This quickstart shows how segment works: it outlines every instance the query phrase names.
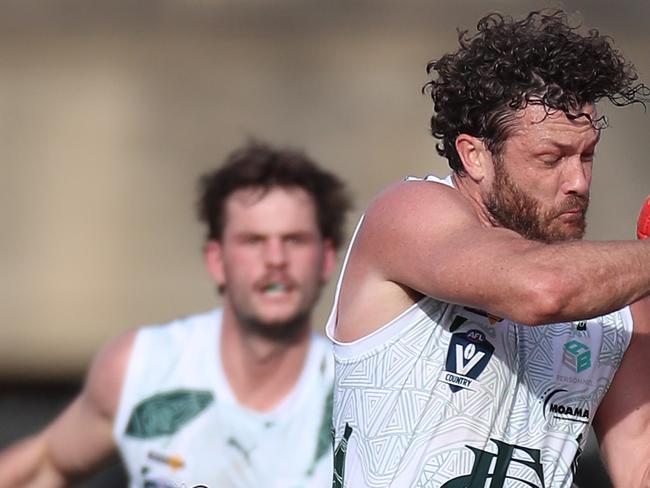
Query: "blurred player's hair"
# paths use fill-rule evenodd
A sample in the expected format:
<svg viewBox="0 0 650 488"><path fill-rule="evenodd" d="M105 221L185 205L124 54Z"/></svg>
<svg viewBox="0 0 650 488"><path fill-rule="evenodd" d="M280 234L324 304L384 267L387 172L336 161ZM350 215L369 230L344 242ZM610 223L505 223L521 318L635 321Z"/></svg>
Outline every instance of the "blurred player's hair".
<svg viewBox="0 0 650 488"><path fill-rule="evenodd" d="M224 227L224 207L229 196L235 191L246 188L258 188L266 192L277 187L287 188L298 187L307 192L312 198L315 205L318 225L323 238L331 240L336 249L342 245L346 212L351 208L351 199L342 181L335 175L321 168L302 151L286 148L274 148L268 144L257 141L252 141L232 152L221 167L202 176L199 181L199 199L197 205L199 220L206 224L207 228L206 240L221 240Z"/></svg>

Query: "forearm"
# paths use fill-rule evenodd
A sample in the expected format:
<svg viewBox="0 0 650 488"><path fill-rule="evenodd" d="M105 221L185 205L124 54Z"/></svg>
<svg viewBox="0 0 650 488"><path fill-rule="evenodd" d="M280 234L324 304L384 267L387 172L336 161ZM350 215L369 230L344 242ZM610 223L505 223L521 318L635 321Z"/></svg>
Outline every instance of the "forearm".
<svg viewBox="0 0 650 488"><path fill-rule="evenodd" d="M43 436L39 435L25 439L4 451L0 455L0 488L57 488L66 486L66 481L63 475L58 471L49 454Z"/></svg>
<svg viewBox="0 0 650 488"><path fill-rule="evenodd" d="M113 422L125 369L130 355L134 334L127 333L108 344L95 359L81 394L42 432L15 445L0 454L0 488L55 488L67 486L71 480L80 478L88 474L115 453L116 448L112 434Z"/></svg>
<svg viewBox="0 0 650 488"><path fill-rule="evenodd" d="M533 281L528 283L530 296L523 298L532 306L531 316L534 323L540 324L583 319L602 315L617 310L650 294L650 241L582 242L578 241L540 246L518 257L524 279Z"/></svg>
<svg viewBox="0 0 650 488"><path fill-rule="evenodd" d="M422 187L398 187L379 198L367 212L351 253L349 266L346 272L348 283L353 272L367 281L391 282L443 301L476 307L523 324L538 325L591 318L609 313L650 294L650 242L624 241L597 242L576 240L547 243L526 239L512 230L485 224L477 219L475 213L459 195L438 185L428 185L434 189ZM435 228L429 228L425 222L436 222Z"/></svg>
<svg viewBox="0 0 650 488"><path fill-rule="evenodd" d="M114 453L115 447L112 440L111 425L108 419L96 413L95 409L90 406L82 394L58 417L45 429L37 435L28 438L14 445L0 455L0 488L55 488L68 486L72 480L84 477Z"/></svg>

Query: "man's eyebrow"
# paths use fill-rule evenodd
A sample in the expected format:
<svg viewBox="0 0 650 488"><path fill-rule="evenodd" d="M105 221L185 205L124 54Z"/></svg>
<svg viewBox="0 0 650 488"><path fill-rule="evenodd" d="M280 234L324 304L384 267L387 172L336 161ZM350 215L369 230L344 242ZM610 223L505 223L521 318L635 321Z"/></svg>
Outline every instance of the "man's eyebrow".
<svg viewBox="0 0 650 488"><path fill-rule="evenodd" d="M542 138L540 141L540 152L546 149L550 146L560 149L565 150L573 149L574 146L572 144L563 142L556 139L546 138ZM597 134L593 139L586 147L593 149L597 145L600 140L600 130Z"/></svg>
<svg viewBox="0 0 650 488"><path fill-rule="evenodd" d="M235 232L232 234L236 237L264 237L265 233L259 231L247 230L242 230Z"/></svg>

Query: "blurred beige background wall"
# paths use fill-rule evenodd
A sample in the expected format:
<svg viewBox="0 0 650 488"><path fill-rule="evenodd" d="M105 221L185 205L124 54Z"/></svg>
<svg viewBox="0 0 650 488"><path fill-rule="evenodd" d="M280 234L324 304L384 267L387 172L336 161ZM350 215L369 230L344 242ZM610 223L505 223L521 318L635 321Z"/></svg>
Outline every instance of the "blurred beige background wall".
<svg viewBox="0 0 650 488"><path fill-rule="evenodd" d="M650 83L649 1L577 1L407 0L397 1L197 0L0 1L0 341L0 376L7 378L78 378L96 349L110 337L142 324L160 322L214 306L219 301L202 267L201 250L203 230L194 218L195 181L200 174L220 163L227 153L252 135L276 144L300 147L349 181L357 203L349 228L377 190L406 174L447 173L446 164L434 152L434 140L427 134L431 99L421 94L426 62L456 47L456 27L473 28L481 14L494 10L517 15L545 6L562 6L587 24L613 36L616 45L636 64L642 79ZM617 109L602 105L610 120L597 155L589 238L618 239L632 237L637 208L650 189L650 115L637 106ZM332 298L333 282L325 291L315 319L321 330Z"/></svg>

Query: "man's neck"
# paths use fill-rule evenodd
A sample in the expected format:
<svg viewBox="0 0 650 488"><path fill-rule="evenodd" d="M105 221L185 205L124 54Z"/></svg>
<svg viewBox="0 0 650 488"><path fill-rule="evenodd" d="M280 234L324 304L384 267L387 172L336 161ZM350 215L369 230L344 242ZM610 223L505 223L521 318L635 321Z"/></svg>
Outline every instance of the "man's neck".
<svg viewBox="0 0 650 488"><path fill-rule="evenodd" d="M282 401L292 390L299 378L304 366L309 346L310 329L307 324L301 334L290 341L270 340L247 331L238 322L231 310L226 306L224 310L221 332L220 349L219 353L225 376L233 393L240 404L253 410L264 411L270 410Z"/></svg>
<svg viewBox="0 0 650 488"><path fill-rule="evenodd" d="M492 227L496 225L485 205L483 199L479 185L469 176L461 176L454 172L452 175L453 186L468 200L474 209L480 221L488 227Z"/></svg>

